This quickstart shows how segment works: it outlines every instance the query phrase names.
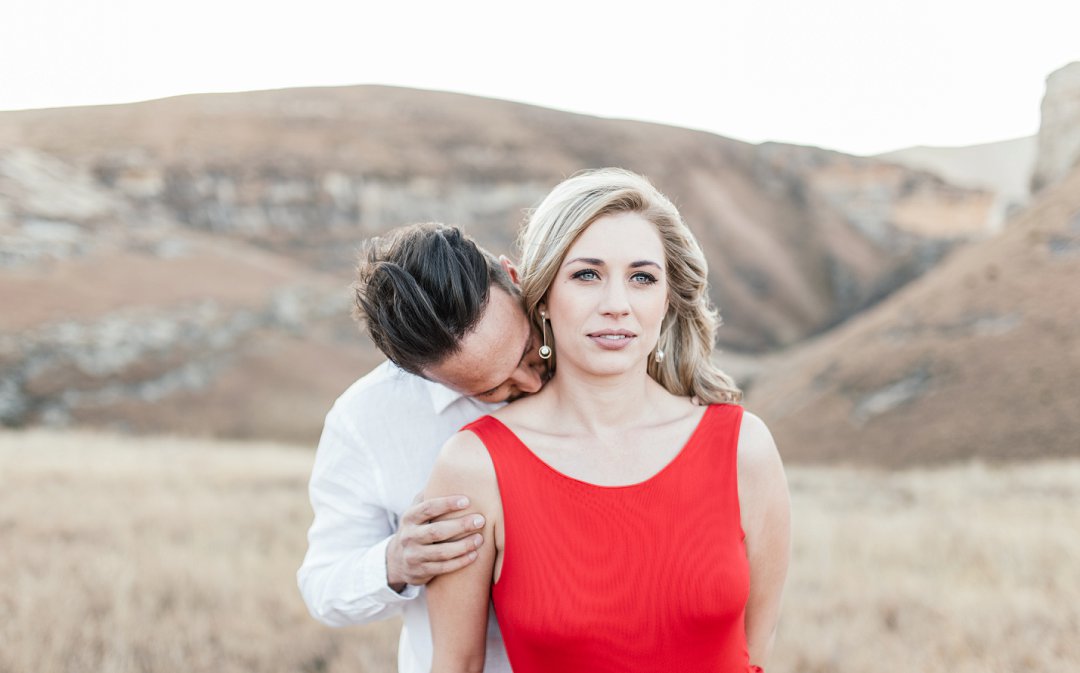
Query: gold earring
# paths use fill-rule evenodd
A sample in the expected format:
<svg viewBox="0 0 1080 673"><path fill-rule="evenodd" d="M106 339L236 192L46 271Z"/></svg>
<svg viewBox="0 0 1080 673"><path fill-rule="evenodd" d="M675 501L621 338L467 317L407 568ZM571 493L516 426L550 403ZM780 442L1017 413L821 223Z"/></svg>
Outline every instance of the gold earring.
<svg viewBox="0 0 1080 673"><path fill-rule="evenodd" d="M540 357L545 360L551 359L552 349L546 344L546 327L547 323L546 312L541 312L542 322L543 343L538 352Z"/></svg>

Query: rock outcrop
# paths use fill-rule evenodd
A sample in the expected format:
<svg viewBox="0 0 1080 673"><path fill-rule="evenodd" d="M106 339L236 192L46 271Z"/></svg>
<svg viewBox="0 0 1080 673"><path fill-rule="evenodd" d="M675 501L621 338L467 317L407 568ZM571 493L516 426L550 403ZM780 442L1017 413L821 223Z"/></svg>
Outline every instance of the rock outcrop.
<svg viewBox="0 0 1080 673"><path fill-rule="evenodd" d="M1065 177L1080 161L1080 62L1074 62L1050 74L1047 79L1046 90L1042 103L1037 155L1035 167L1031 182L1032 192L1037 192Z"/></svg>

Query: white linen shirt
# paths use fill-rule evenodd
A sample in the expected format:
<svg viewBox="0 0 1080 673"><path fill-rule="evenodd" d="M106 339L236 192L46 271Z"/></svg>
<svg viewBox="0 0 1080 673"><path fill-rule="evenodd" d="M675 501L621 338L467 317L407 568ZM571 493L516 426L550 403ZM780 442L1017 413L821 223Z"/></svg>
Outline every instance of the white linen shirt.
<svg viewBox="0 0 1080 673"><path fill-rule="evenodd" d="M330 626L363 624L401 613L403 620L398 656L400 673L426 673L431 669L432 641L423 587L408 586L400 595L387 585L386 547L403 514L426 484L441 446L464 425L502 405L483 404L443 386L408 373L387 361L351 385L336 401L326 417L308 489L315 518L308 533L309 549L297 575L300 591L313 617ZM485 671L499 673L511 671L493 611L490 611Z"/></svg>

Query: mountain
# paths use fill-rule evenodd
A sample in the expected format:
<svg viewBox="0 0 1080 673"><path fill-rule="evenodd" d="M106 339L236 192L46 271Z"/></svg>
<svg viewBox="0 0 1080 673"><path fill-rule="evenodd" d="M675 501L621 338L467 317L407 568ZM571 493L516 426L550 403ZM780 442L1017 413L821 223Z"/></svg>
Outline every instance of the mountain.
<svg viewBox="0 0 1080 673"><path fill-rule="evenodd" d="M358 242L402 223L431 220L460 224L495 252L509 252L522 215L563 177L583 168L618 164L647 175L676 202L706 249L713 293L726 319L720 341L729 348L759 352L790 344L832 327L921 274L959 244L985 235L993 194L954 186L931 174L880 161L812 148L770 144L755 146L701 132L636 122L603 119L454 94L368 86L187 96L138 104L0 113L0 287L6 307L0 320L0 419L7 425L93 423L135 429L311 439L332 396L380 358L349 323L347 290Z"/></svg>
<svg viewBox="0 0 1080 673"><path fill-rule="evenodd" d="M1036 192L1064 177L1080 163L1080 61L1069 64L1053 72L1047 77L1045 94L1041 106L1041 121L1038 136L1038 156L1031 182L1032 191Z"/></svg>
<svg viewBox="0 0 1080 673"><path fill-rule="evenodd" d="M1009 212L1023 206L1029 200L1029 188L1037 154L1038 143L1035 135L996 142L962 147L940 147L918 146L881 154L877 158L919 170L924 170L939 176L951 184L989 191L997 196L993 217L995 228L1003 223Z"/></svg>
<svg viewBox="0 0 1080 673"><path fill-rule="evenodd" d="M751 387L747 404L769 422L786 458L795 461L845 462L900 466L964 459L1019 459L1080 454L1080 263L1080 171L1080 167L1039 194L1031 206L1007 223L1001 235L956 252L939 266L864 314L776 359Z"/></svg>

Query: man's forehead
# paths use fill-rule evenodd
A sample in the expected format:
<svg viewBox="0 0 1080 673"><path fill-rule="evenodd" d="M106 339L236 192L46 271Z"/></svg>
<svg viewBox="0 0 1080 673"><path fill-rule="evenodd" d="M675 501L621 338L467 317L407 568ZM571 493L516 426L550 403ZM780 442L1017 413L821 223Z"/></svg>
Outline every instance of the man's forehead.
<svg viewBox="0 0 1080 673"><path fill-rule="evenodd" d="M507 341L507 347L502 352L495 356L487 369L487 376L483 378L487 383L479 383L471 390L471 394L478 395L491 391L505 383L519 366L531 344L531 331L525 330L523 343L517 348L510 350L511 342Z"/></svg>
<svg viewBox="0 0 1080 673"><path fill-rule="evenodd" d="M499 288L493 287L487 306L479 322L461 341L458 351L427 371L429 378L469 395L478 395L501 385L516 369L530 340L531 332L518 298Z"/></svg>

